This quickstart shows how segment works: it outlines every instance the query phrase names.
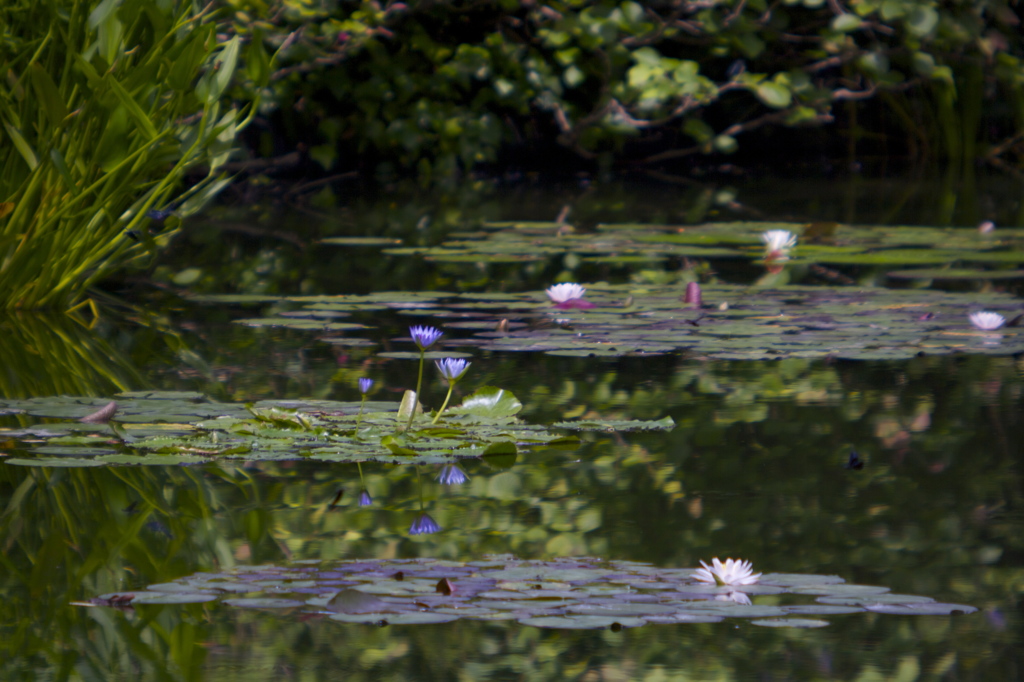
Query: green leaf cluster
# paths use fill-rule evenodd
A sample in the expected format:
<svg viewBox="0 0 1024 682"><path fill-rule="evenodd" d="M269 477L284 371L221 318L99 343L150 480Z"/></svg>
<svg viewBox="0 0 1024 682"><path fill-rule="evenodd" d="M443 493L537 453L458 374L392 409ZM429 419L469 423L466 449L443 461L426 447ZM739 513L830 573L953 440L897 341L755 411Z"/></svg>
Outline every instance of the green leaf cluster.
<svg viewBox="0 0 1024 682"><path fill-rule="evenodd" d="M271 47L284 44L282 68L273 74L266 101L284 134L312 145L310 156L328 168L360 166L388 173L401 168L416 170L424 181L450 178L460 170L497 160L507 148L546 149L554 141L588 159L613 158L631 141L652 161L703 153L731 153L738 148L737 136L767 126L805 126L832 123L839 105L879 98L915 143L954 159L976 154L985 104L1001 99L1011 106L986 113L998 134L1011 135L1013 120L1024 115L1024 47L1010 3L975 1L950 5L918 0L858 0L848 5L817 0L692 2L652 4L622 1L519 3L494 0L470 3L313 3L283 0L270 6L248 2L235 30L248 35L257 25ZM277 23L250 21L253 14L274 18Z"/></svg>
<svg viewBox="0 0 1024 682"><path fill-rule="evenodd" d="M146 215L154 209L176 208L170 225L198 210L229 182L218 170L230 155L236 132L248 123L241 110L220 102L238 67L242 40L218 41L213 14L189 2L150 3L142 0L7 2L0 10L0 26L5 26L0 55L5 73L0 88L0 231L0 306L7 308L66 308L80 302L91 285L165 243L172 231ZM203 178L183 194L176 196L189 173Z"/></svg>

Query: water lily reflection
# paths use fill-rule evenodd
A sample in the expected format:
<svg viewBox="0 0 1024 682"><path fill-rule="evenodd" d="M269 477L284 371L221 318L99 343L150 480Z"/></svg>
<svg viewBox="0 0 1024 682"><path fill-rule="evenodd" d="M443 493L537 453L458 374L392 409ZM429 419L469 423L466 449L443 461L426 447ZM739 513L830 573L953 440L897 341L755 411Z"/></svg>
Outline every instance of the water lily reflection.
<svg viewBox="0 0 1024 682"><path fill-rule="evenodd" d="M460 485L466 483L470 478L458 465L453 464L449 465L444 465L435 479L443 485Z"/></svg>
<svg viewBox="0 0 1024 682"><path fill-rule="evenodd" d="M750 561L727 559L724 565L717 557L712 560L712 566L708 566L705 562L701 561L702 568L695 572L694 577L699 581L721 586L728 585L747 585L757 583L762 573L753 574L752 565Z"/></svg>
<svg viewBox="0 0 1024 682"><path fill-rule="evenodd" d="M373 500L369 493L365 489L360 492L358 499L358 504L360 507L364 507L372 505Z"/></svg>
<svg viewBox="0 0 1024 682"><path fill-rule="evenodd" d="M748 595L742 592L737 591L719 595L715 597L715 600L724 601L731 601L741 605L752 605L752 601Z"/></svg>
<svg viewBox="0 0 1024 682"><path fill-rule="evenodd" d="M420 513L412 524L409 530L410 535L430 534L440 532L441 528L427 513Z"/></svg>

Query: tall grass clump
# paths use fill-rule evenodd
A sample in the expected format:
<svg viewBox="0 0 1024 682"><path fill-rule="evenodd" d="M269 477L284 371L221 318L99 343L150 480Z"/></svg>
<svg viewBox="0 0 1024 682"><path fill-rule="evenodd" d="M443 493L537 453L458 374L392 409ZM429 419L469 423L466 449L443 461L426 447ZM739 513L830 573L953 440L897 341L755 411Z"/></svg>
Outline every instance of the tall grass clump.
<svg viewBox="0 0 1024 682"><path fill-rule="evenodd" d="M171 230L159 231L150 211L173 206L179 216L194 212L228 182L217 170L228 158L237 132L248 122L245 111L221 104L221 96L229 85L244 50L238 37L219 42L213 12L193 2L174 0L9 0L0 6L0 308L11 309L67 309L85 302L89 286L151 252L167 240ZM252 81L265 82L271 64L258 40L245 53ZM186 174L203 179L183 191Z"/></svg>

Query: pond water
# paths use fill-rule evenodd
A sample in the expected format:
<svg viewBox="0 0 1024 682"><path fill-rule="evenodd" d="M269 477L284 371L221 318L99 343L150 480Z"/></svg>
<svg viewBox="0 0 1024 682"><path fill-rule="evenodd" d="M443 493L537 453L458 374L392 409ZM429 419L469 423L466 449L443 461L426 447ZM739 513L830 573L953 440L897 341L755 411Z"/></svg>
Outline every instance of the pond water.
<svg viewBox="0 0 1024 682"><path fill-rule="evenodd" d="M481 346L478 329L460 327L450 308L407 305L353 311L341 321L365 324L365 331L242 325L237 319L271 317L304 307L279 296L437 290L537 295L559 275L585 282L612 297L616 283L643 288L676 283L687 262L595 263L558 256L525 263L427 262L415 256L381 256L378 245L310 246L311 235L382 236L429 248L486 220L554 220L567 203L579 221L681 224L706 220L809 220L964 227L991 219L1001 227L1021 223L1020 187L999 178L976 184L943 179L691 186L674 193L628 185L509 190L479 201L456 197L437 202L383 202L247 222L233 215L192 227L153 274L168 289L268 296L248 304L171 299L134 292L150 312L109 313L95 325L27 315L4 323L3 403L62 395L88 398L61 420L8 409L1 451L8 461L41 457L79 459L69 441L51 442L39 429L73 421L123 391L190 391L227 404L266 400L360 401L359 377L376 380L369 398L392 409L416 380L416 361L387 353L409 351L408 324L437 324L445 329L445 350L469 353L472 364L453 402L487 384L512 392L524 405L517 418L541 426L567 420L674 420L670 430L591 429L565 447L521 447L515 456L462 459L466 483L443 484L437 457L416 465L389 461L319 462L250 455L183 466L0 466L0 678L135 680L407 679L750 680L1019 680L1022 661L1024 359L972 336L960 352L911 353L901 360L854 360L837 353L796 353L772 360L721 360L693 350L616 354L513 352ZM100 595L131 593L192 576L255 566L315 566L324 573L339 560L450 559L456 588L464 561L512 562L522 560L590 557L674 569L728 557L750 560L757 572L838 576L847 582L978 608L977 612L913 616L876 610L805 616L826 623L822 628L766 627L755 618L588 629L555 629L492 619L416 625L346 623L313 608L246 608L222 603L80 605ZM1018 280L990 280L920 288L979 300L1000 290L1019 295ZM724 281L749 285L764 271L751 260L710 260ZM819 602L769 591L750 594L754 605L771 607ZM447 391L431 368L424 380L423 403L436 410ZM410 534L424 512L439 526L438 532ZM864 265L838 270L864 282L871 268ZM275 234L293 225L305 248ZM289 590L267 583L260 594L272 597Z"/></svg>

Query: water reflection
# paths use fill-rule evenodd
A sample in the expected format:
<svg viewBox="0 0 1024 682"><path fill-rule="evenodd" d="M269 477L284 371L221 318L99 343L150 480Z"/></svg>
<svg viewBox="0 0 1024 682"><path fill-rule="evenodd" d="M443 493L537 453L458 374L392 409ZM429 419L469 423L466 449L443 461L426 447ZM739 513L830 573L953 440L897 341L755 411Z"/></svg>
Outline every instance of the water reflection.
<svg viewBox="0 0 1024 682"><path fill-rule="evenodd" d="M117 326L105 321L89 326L75 315L16 313L5 318L0 330L0 362L4 369L0 374L0 395L6 398L69 395L89 396L106 395L139 387L143 381L136 364L130 356L131 347L124 347L124 341L137 341L144 347L148 342L146 329L134 329L136 336L125 337ZM145 347L140 356L145 360L150 350Z"/></svg>
<svg viewBox="0 0 1024 682"><path fill-rule="evenodd" d="M1019 573L1005 557L1016 548L1022 521L1005 513L1021 504L1014 454L997 445L1000 438L1020 443L1021 428L1003 400L970 409L954 396L974 380L965 376L933 393L932 421L899 450L875 442L871 466L851 477L837 464L835 442L863 440L864 425L887 404L892 420L915 411L914 393L940 377L928 372L902 384L902 403L871 402L866 413L850 420L838 406L801 405L792 397L771 402L768 420L716 422L706 418L724 398L698 400L674 408L682 426L671 434L592 435L579 451L521 457L513 468L490 468L483 460L465 463L473 477L457 488L416 472L415 467L372 464L327 467L294 461L180 468L63 470L0 466L5 565L2 582L5 615L1 674L6 680L57 667L74 650L70 665L124 673L165 668L166 679L213 679L242 664L252 678L254 661L295 669L331 665L358 679L473 675L477 680L525 665L540 677L579 676L591 666L658 666L687 675L722 674L733 680L782 665L780 654L816 664L827 657L830 679L852 679L870 669L895 673L893 655L935 670L950 652L994 666L1010 664L1021 625L1007 596ZM663 566L694 566L706 556L745 556L762 570L840 574L851 581L887 584L895 590L977 605L995 616L913 620L852 616L802 637L716 625L647 627L634 632L584 632L568 635L497 624L454 625L378 629L190 606L142 606L132 611L71 607L70 602L234 565L312 559L406 556L477 558L488 552L530 557L588 555L651 561ZM309 500L330 500L339 487L372 489L386 505L369 509L344 499L333 511L310 506ZM414 531L433 532L440 526L446 530L426 544L407 540ZM330 648L340 626L350 646ZM406 513L416 503L422 504L410 529ZM435 654L457 644L466 656ZM862 649L870 641L886 641L884 651ZM427 509L427 502L443 494L444 507ZM979 431L973 426L980 416L992 427ZM529 657L539 646L551 660ZM610 660L599 653L609 646L617 653ZM371 661L356 651L377 652Z"/></svg>

